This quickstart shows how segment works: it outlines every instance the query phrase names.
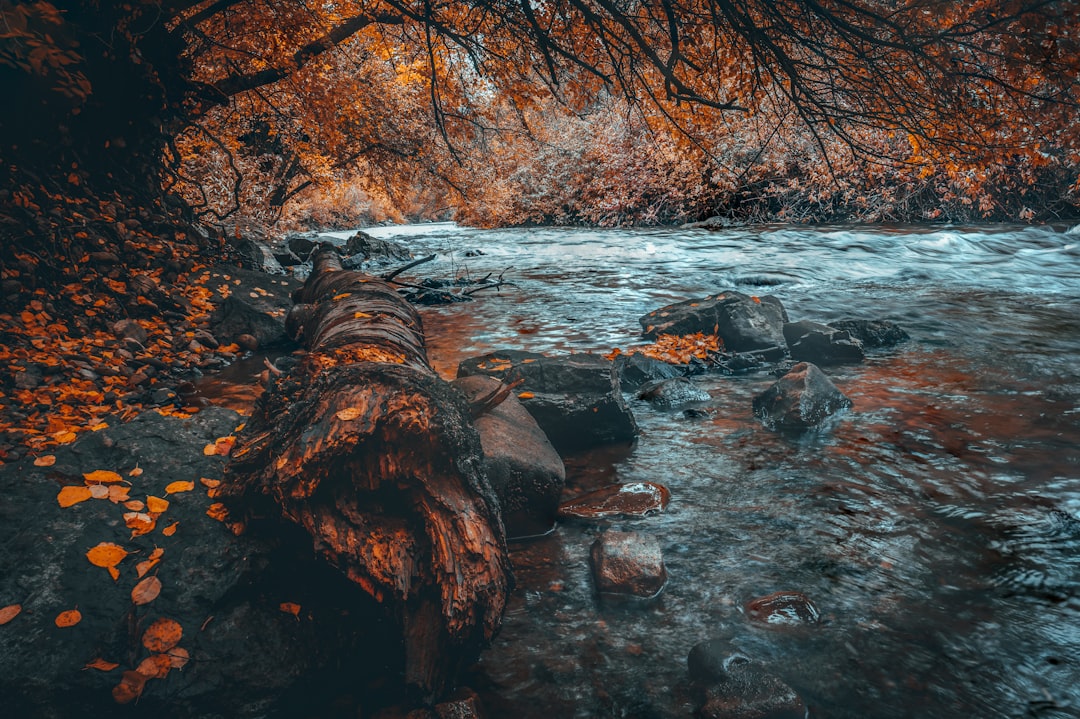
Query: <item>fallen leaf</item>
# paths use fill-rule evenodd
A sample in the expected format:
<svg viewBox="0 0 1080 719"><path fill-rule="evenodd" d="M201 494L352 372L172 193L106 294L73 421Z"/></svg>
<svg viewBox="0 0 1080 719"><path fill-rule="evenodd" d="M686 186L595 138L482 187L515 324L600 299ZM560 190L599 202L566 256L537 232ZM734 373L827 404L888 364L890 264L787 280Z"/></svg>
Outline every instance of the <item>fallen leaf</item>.
<svg viewBox="0 0 1080 719"><path fill-rule="evenodd" d="M130 670L123 673L121 681L112 691L113 699L119 704L126 704L138 698L141 694L147 680L145 676L135 671Z"/></svg>
<svg viewBox="0 0 1080 719"><path fill-rule="evenodd" d="M138 666L135 671L149 678L164 678L172 668L172 662L168 654L158 653L145 658Z"/></svg>
<svg viewBox="0 0 1080 719"><path fill-rule="evenodd" d="M236 436L225 436L227 437L218 438L215 443L216 453L221 456L228 457L232 450L236 442Z"/></svg>
<svg viewBox="0 0 1080 719"><path fill-rule="evenodd" d="M54 621L57 627L65 628L73 626L79 623L82 618L81 612L77 609L62 611L55 619Z"/></svg>
<svg viewBox="0 0 1080 719"><path fill-rule="evenodd" d="M14 604L1 608L0 609L0 626L7 624L15 618L22 610L21 604Z"/></svg>
<svg viewBox="0 0 1080 719"><path fill-rule="evenodd" d="M128 474L132 477L138 477L143 473L143 469L139 467L134 467Z"/></svg>
<svg viewBox="0 0 1080 719"><path fill-rule="evenodd" d="M359 417L363 414L363 410L354 407L350 407L338 411L335 415L339 420L346 421L350 421Z"/></svg>
<svg viewBox="0 0 1080 719"><path fill-rule="evenodd" d="M151 624L144 633L141 641L143 646L152 653L166 653L179 643L183 634L182 626L174 620L162 617L158 619Z"/></svg>
<svg viewBox="0 0 1080 719"><path fill-rule="evenodd" d="M290 614L299 619L299 613L301 609L301 605L291 602L284 602L279 605L280 611Z"/></svg>
<svg viewBox="0 0 1080 719"><path fill-rule="evenodd" d="M135 585L131 593L132 602L136 605L145 605L157 598L161 591L162 586L160 581L155 575L144 579Z"/></svg>
<svg viewBox="0 0 1080 719"><path fill-rule="evenodd" d="M156 520L150 515L142 512L132 511L124 514L123 516L127 527L133 529L132 536L140 536L153 530L156 525Z"/></svg>
<svg viewBox="0 0 1080 719"><path fill-rule="evenodd" d="M218 502L210 505L205 513L210 517L219 521L224 521L228 515L228 511L226 507L223 503Z"/></svg>
<svg viewBox="0 0 1080 719"><path fill-rule="evenodd" d="M148 496L146 502L148 511L153 514L160 514L168 510L169 505L169 501L155 496Z"/></svg>
<svg viewBox="0 0 1080 719"><path fill-rule="evenodd" d="M99 567L108 568L114 567L122 561L128 554L124 548L114 543L106 542L102 542L87 551L86 555L91 564Z"/></svg>
<svg viewBox="0 0 1080 719"><path fill-rule="evenodd" d="M217 447L215 443L204 445L203 454L207 456L212 456L217 454Z"/></svg>
<svg viewBox="0 0 1080 719"><path fill-rule="evenodd" d="M119 663L110 662L100 657L86 664L82 669L96 669L102 671L110 671L119 667Z"/></svg>
<svg viewBox="0 0 1080 719"><path fill-rule="evenodd" d="M168 651L168 655L171 659L172 667L178 669L182 669L188 662L190 658L189 652L185 649L181 647L176 647Z"/></svg>
<svg viewBox="0 0 1080 719"><path fill-rule="evenodd" d="M130 487L123 485L114 485L109 485L109 500L115 504L128 501Z"/></svg>
<svg viewBox="0 0 1080 719"><path fill-rule="evenodd" d="M101 484L94 484L89 487L90 496L95 499L105 499L109 497L109 486Z"/></svg>
<svg viewBox="0 0 1080 719"><path fill-rule="evenodd" d="M166 536L173 536L177 530L180 521L174 521L173 523L167 526L162 529L162 534Z"/></svg>
<svg viewBox="0 0 1080 719"><path fill-rule="evenodd" d="M105 470L96 470L92 472L83 474L84 478L88 484L97 483L113 483L123 481L122 477L116 472Z"/></svg>
<svg viewBox="0 0 1080 719"><path fill-rule="evenodd" d="M70 507L76 504L90 499L92 495L88 487L84 486L64 486L57 495L57 501L60 507Z"/></svg>
<svg viewBox="0 0 1080 719"><path fill-rule="evenodd" d="M211 489L220 486L222 480L205 478L200 478L200 483L206 487Z"/></svg>
<svg viewBox="0 0 1080 719"><path fill-rule="evenodd" d="M176 481L169 484L165 487L165 494L171 494L192 491L196 485L191 481Z"/></svg>
<svg viewBox="0 0 1080 719"><path fill-rule="evenodd" d="M78 437L75 433L70 431L58 432L54 437L55 441L59 444L68 444L74 441Z"/></svg>
<svg viewBox="0 0 1080 719"><path fill-rule="evenodd" d="M140 579L152 568L159 563L164 552L164 550L160 548L156 548L145 561L140 562L136 565L137 575Z"/></svg>
<svg viewBox="0 0 1080 719"><path fill-rule="evenodd" d="M41 467L49 467L54 465L56 461L56 457L53 455L44 455L36 458L33 462L34 466Z"/></svg>
<svg viewBox="0 0 1080 719"><path fill-rule="evenodd" d="M518 394L518 399L530 399L535 397L535 394L532 392L522 392Z"/></svg>

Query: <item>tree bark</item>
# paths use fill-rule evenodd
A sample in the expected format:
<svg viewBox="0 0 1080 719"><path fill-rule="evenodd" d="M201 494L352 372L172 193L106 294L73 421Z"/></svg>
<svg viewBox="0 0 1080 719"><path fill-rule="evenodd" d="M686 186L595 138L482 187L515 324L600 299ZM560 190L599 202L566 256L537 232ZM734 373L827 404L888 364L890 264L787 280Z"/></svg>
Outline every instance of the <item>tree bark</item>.
<svg viewBox="0 0 1080 719"><path fill-rule="evenodd" d="M305 528L317 551L388 609L401 624L406 657L405 680L430 700L450 689L458 670L472 661L498 629L512 579L498 504L483 472L480 443L463 396L438 377L427 361L420 316L385 282L361 273L342 270L336 249L325 244L315 252L313 273L297 294L287 325L310 352L260 400L226 467L225 500L252 517L276 514Z"/></svg>

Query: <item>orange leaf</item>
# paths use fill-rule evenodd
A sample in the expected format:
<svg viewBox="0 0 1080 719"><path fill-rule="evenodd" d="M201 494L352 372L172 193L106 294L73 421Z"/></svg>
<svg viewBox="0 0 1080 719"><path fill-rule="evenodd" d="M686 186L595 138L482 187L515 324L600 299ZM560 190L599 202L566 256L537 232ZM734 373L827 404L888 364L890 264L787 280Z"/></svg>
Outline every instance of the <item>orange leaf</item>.
<svg viewBox="0 0 1080 719"><path fill-rule="evenodd" d="M178 669L182 669L188 662L190 658L189 652L185 649L181 647L176 647L168 651L168 655L171 661L172 667Z"/></svg>
<svg viewBox="0 0 1080 719"><path fill-rule="evenodd" d="M85 665L82 669L96 669L102 671L110 671L119 667L119 663L110 662L99 657Z"/></svg>
<svg viewBox="0 0 1080 719"><path fill-rule="evenodd" d="M225 436L227 437L218 438L215 443L216 450L216 454L226 457L230 454L236 442L236 436Z"/></svg>
<svg viewBox="0 0 1080 719"><path fill-rule="evenodd" d="M168 654L158 653L145 658L135 670L148 678L163 678L168 674L172 667L172 662Z"/></svg>
<svg viewBox="0 0 1080 719"><path fill-rule="evenodd" d="M166 536L173 536L177 530L178 525L180 521L174 521L173 523L167 526L162 529L162 534Z"/></svg>
<svg viewBox="0 0 1080 719"><path fill-rule="evenodd" d="M68 444L74 441L77 437L76 433L69 431L65 431L56 434L54 437L55 441L59 444Z"/></svg>
<svg viewBox="0 0 1080 719"><path fill-rule="evenodd" d="M121 476L116 472L105 470L96 470L89 473L84 473L84 478L88 484L99 483L113 483L123 481Z"/></svg>
<svg viewBox="0 0 1080 719"><path fill-rule="evenodd" d="M82 618L81 612L76 609L62 611L54 620L57 627L61 627L62 628L74 626L80 622Z"/></svg>
<svg viewBox="0 0 1080 719"><path fill-rule="evenodd" d="M145 676L136 671L129 670L123 673L121 681L112 691L113 699L119 704L126 704L132 702L140 696L147 680Z"/></svg>
<svg viewBox="0 0 1080 719"><path fill-rule="evenodd" d="M41 467L46 467L53 466L56 461L56 457L53 455L44 455L36 458L33 462L34 466Z"/></svg>
<svg viewBox="0 0 1080 719"><path fill-rule="evenodd" d="M363 414L363 410L353 407L352 407L339 410L335 415L339 420L346 421L350 421L359 417Z"/></svg>
<svg viewBox="0 0 1080 719"><path fill-rule="evenodd" d="M147 533L153 530L156 525L156 520L148 514L140 512L128 512L123 515L124 517L126 526L133 530L132 536L139 536Z"/></svg>
<svg viewBox="0 0 1080 719"><path fill-rule="evenodd" d="M203 449L203 454L207 456L212 456L217 454L217 448L216 444L206 444Z"/></svg>
<svg viewBox="0 0 1080 719"><path fill-rule="evenodd" d="M143 469L139 467L136 467L129 471L129 476L136 477L141 476Z"/></svg>
<svg viewBox="0 0 1080 719"><path fill-rule="evenodd" d="M169 501L155 496L148 496L146 502L148 511L153 514L160 514L166 511L170 505Z"/></svg>
<svg viewBox="0 0 1080 719"><path fill-rule="evenodd" d="M301 605L291 602L284 602L279 605L280 610L286 613L290 614L299 619L299 613L301 609Z"/></svg>
<svg viewBox="0 0 1080 719"><path fill-rule="evenodd" d="M174 620L166 618L159 618L148 627L142 638L142 643L145 648L154 653L164 653L174 648L181 640L183 633L182 626Z"/></svg>
<svg viewBox="0 0 1080 719"><path fill-rule="evenodd" d="M216 488L221 484L221 480L215 479L204 478L200 478L200 483L208 488Z"/></svg>
<svg viewBox="0 0 1080 719"><path fill-rule="evenodd" d="M122 502L127 502L129 495L130 487L123 485L114 485L109 485L109 500L115 504Z"/></svg>
<svg viewBox="0 0 1080 719"><path fill-rule="evenodd" d="M90 496L95 499L105 499L109 497L110 489L108 486L100 484L90 485L89 490Z"/></svg>
<svg viewBox="0 0 1080 719"><path fill-rule="evenodd" d="M91 491L85 486L66 486L61 489L57 496L57 501L60 506L65 508L87 500L91 498Z"/></svg>
<svg viewBox="0 0 1080 719"><path fill-rule="evenodd" d="M14 604L1 608L0 609L0 626L7 624L15 618L22 610L21 604Z"/></svg>
<svg viewBox="0 0 1080 719"><path fill-rule="evenodd" d="M526 391L528 392L522 392L518 394L519 399L530 399L535 397L535 393Z"/></svg>
<svg viewBox="0 0 1080 719"><path fill-rule="evenodd" d="M218 502L210 505L205 513L210 517L219 521L224 521L228 515L228 511L223 503Z"/></svg>
<svg viewBox="0 0 1080 719"><path fill-rule="evenodd" d="M105 568L114 567L122 561L129 553L120 546L114 543L102 542L89 550L86 554L89 561L96 566Z"/></svg>
<svg viewBox="0 0 1080 719"><path fill-rule="evenodd" d="M155 576L144 578L132 590L131 595L133 603L137 605L145 605L157 598L161 591L162 586L160 580Z"/></svg>
<svg viewBox="0 0 1080 719"><path fill-rule="evenodd" d="M167 485L165 489L166 494L171 494L192 491L196 485L191 481L176 481Z"/></svg>
<svg viewBox="0 0 1080 719"><path fill-rule="evenodd" d="M151 569L159 563L163 554L164 550L160 548L156 548L145 561L140 562L136 565L137 575L140 579Z"/></svg>

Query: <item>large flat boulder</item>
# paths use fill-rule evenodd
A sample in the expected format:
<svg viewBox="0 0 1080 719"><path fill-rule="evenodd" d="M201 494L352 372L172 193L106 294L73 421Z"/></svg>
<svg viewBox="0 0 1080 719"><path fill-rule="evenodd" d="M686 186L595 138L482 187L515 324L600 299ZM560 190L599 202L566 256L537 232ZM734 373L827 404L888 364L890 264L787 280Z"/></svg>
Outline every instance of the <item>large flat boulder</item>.
<svg viewBox="0 0 1080 719"><path fill-rule="evenodd" d="M520 382L516 395L561 455L609 444L632 441L637 436L637 425L632 413L623 399L612 362L598 355L583 353L554 357L511 351L501 351L465 360L459 364L458 377L484 373L509 383Z"/></svg>
<svg viewBox="0 0 1080 719"><path fill-rule="evenodd" d="M787 313L779 299L772 295L750 296L734 291L727 291L718 294L672 304L649 313L639 319L645 339L654 340L661 334L685 335L699 332L720 337L726 350L740 352L784 346L783 324L788 321Z"/></svg>
<svg viewBox="0 0 1080 719"><path fill-rule="evenodd" d="M783 326L783 333L792 357L796 362L809 362L819 365L825 365L861 362L864 358L862 344L858 339L853 339L847 331L812 321L803 321L787 323Z"/></svg>

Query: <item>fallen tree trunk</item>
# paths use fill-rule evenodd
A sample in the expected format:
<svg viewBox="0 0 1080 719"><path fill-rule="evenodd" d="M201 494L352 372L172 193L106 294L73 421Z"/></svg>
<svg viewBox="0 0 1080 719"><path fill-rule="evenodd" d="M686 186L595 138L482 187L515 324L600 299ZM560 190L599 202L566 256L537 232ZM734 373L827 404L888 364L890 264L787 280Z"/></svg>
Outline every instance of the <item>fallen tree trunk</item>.
<svg viewBox="0 0 1080 719"><path fill-rule="evenodd" d="M387 283L367 275L343 270L336 249L326 244L315 251L311 276L293 298L297 303L287 321L288 330L310 351L295 368L263 395L239 440L226 471L223 496L235 511L254 518L281 516L304 527L318 551L401 621L406 658L405 679L430 699L449 689L458 670L473 659L499 628L511 577L498 503L483 472L480 442L462 396L437 376L428 363L420 317Z"/></svg>

